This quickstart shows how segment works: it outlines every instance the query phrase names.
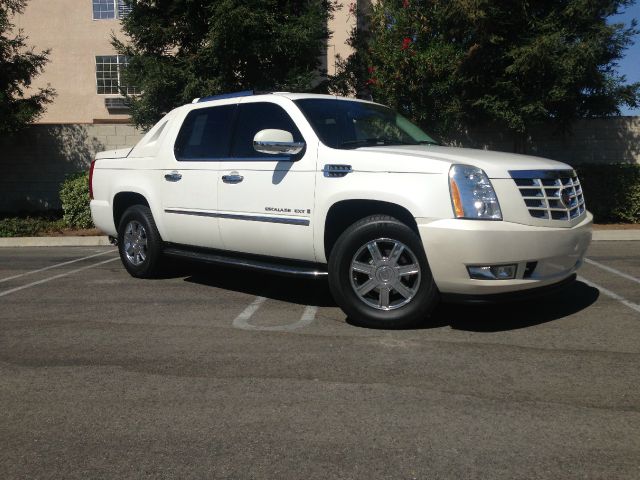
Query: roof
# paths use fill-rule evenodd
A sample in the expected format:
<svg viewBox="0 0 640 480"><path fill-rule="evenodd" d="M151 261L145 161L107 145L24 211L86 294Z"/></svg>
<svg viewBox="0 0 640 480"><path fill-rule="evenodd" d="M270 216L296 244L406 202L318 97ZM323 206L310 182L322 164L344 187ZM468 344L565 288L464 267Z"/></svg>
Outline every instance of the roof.
<svg viewBox="0 0 640 480"><path fill-rule="evenodd" d="M250 97L253 99L257 99L266 98L274 95L290 99L291 101L302 99L326 99L352 101L356 101L366 103L376 103L369 101L355 98L345 97L335 95L306 93L284 92L254 93L252 90L236 92L193 99L193 104L210 102L235 98Z"/></svg>

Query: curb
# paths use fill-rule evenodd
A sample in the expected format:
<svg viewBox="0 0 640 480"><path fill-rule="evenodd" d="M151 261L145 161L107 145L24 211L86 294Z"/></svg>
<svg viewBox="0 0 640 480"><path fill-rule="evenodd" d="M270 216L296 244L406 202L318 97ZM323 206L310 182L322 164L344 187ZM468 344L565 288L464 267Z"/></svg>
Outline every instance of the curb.
<svg viewBox="0 0 640 480"><path fill-rule="evenodd" d="M107 246L111 245L107 236L62 236L60 237L18 237L0 238L0 247L71 247L94 246Z"/></svg>
<svg viewBox="0 0 640 480"><path fill-rule="evenodd" d="M94 246L107 246L111 245L107 236L69 236L65 237L18 237L0 238L0 248L5 247L71 247ZM593 230L593 241L640 241L640 229L631 229L627 230Z"/></svg>
<svg viewBox="0 0 640 480"><path fill-rule="evenodd" d="M640 241L640 229L629 229L627 230L593 230L593 241Z"/></svg>

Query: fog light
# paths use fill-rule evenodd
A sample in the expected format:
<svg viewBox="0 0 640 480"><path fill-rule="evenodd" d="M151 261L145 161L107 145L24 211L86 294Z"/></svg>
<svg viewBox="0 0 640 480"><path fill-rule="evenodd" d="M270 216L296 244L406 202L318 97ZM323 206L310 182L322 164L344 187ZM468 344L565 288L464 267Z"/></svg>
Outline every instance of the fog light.
<svg viewBox="0 0 640 480"><path fill-rule="evenodd" d="M472 279L483 280L507 280L516 278L517 266L515 263L510 265L479 266L469 266L467 267L469 274Z"/></svg>

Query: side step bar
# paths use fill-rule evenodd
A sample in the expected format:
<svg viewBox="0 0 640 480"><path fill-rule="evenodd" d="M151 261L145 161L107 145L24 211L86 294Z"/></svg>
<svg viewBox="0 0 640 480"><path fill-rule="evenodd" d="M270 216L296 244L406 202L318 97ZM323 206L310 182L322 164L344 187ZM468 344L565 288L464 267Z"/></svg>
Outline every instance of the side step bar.
<svg viewBox="0 0 640 480"><path fill-rule="evenodd" d="M307 263L307 264L280 263L276 261L265 259L241 258L232 256L228 256L217 252L200 251L196 251L172 247L165 247L163 251L165 255L214 264L268 272L276 274L301 278L315 279L326 277L328 273L325 266L318 264Z"/></svg>

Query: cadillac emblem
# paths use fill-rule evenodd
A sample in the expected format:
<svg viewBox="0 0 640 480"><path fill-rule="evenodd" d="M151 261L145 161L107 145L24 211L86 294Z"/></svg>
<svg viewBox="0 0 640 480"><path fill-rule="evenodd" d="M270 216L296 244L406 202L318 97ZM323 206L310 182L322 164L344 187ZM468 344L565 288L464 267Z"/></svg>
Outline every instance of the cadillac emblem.
<svg viewBox="0 0 640 480"><path fill-rule="evenodd" d="M566 209L570 209L571 203L571 189L567 188L563 188L560 192L560 198L561 202Z"/></svg>

